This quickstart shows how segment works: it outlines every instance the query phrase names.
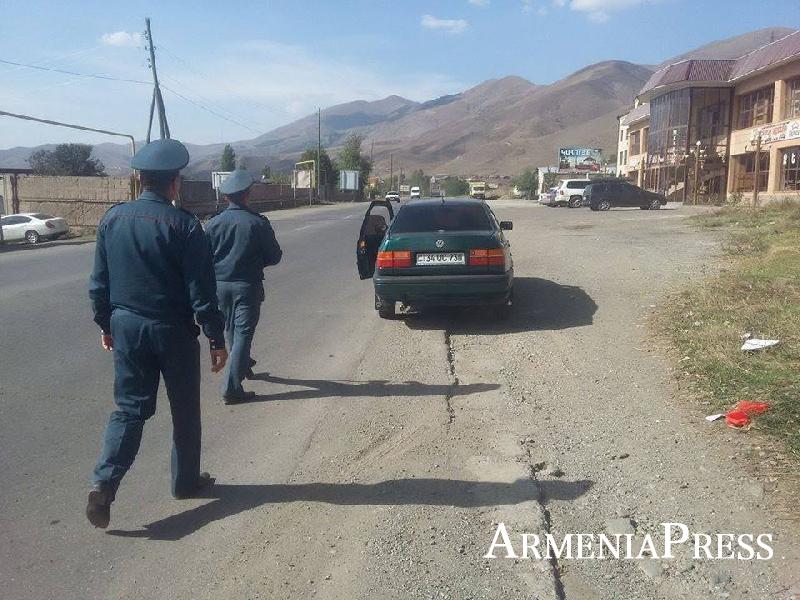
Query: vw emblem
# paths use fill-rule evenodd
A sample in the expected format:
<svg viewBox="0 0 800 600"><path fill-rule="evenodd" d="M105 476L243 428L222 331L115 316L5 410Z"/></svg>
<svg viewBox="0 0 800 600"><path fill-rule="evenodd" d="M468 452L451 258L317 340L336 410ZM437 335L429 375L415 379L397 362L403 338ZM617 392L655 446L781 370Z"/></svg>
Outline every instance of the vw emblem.
<svg viewBox="0 0 800 600"><path fill-rule="evenodd" d="M438 239L440 240L436 240L435 245L438 248L443 248L445 243L444 240Z"/></svg>

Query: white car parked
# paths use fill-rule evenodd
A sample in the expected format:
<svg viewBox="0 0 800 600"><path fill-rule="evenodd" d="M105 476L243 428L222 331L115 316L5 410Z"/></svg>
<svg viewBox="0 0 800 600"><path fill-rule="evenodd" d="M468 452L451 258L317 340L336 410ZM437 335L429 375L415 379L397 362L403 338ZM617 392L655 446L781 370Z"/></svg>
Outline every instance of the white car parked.
<svg viewBox="0 0 800 600"><path fill-rule="evenodd" d="M560 182L557 188L555 199L551 202L551 206L567 206L571 208L577 208L582 206L583 196L585 188L592 182L588 179L567 179Z"/></svg>
<svg viewBox="0 0 800 600"><path fill-rule="evenodd" d="M2 239L7 242L26 241L31 244L35 244L42 240L55 239L69 233L69 228L66 221L62 218L56 217L43 213L21 213L0 217L0 227L2 227Z"/></svg>
<svg viewBox="0 0 800 600"><path fill-rule="evenodd" d="M399 192L392 190L393 191L388 191L385 196L385 200L388 201L400 202L400 196Z"/></svg>
<svg viewBox="0 0 800 600"><path fill-rule="evenodd" d="M420 187L415 186L410 188L410 200L419 199L421 198L421 192Z"/></svg>

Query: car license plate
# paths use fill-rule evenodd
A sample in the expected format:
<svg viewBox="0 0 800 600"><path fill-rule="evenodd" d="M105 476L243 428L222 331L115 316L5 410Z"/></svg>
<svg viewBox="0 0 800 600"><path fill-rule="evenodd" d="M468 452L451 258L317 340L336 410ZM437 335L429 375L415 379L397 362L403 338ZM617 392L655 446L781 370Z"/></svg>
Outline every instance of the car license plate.
<svg viewBox="0 0 800 600"><path fill-rule="evenodd" d="M465 253L421 253L416 255L416 265L421 266L450 265L454 264L459 265L465 265Z"/></svg>

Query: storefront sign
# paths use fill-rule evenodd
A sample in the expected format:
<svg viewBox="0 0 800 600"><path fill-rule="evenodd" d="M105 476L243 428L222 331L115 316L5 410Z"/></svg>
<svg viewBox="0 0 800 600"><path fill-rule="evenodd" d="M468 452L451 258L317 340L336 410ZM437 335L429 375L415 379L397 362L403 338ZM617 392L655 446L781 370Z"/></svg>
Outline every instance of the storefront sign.
<svg viewBox="0 0 800 600"><path fill-rule="evenodd" d="M800 120L793 120L752 130L750 142L754 145L760 133L762 145L792 139L800 138Z"/></svg>

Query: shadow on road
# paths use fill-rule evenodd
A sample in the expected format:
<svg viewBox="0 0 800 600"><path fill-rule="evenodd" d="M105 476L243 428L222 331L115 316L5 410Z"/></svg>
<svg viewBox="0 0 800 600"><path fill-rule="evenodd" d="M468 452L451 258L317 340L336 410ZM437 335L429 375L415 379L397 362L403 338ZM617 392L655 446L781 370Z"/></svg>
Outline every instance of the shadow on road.
<svg viewBox="0 0 800 600"><path fill-rule="evenodd" d="M385 380L372 380L364 382L286 378L271 375L267 372L254 375L254 380L291 386L302 386L310 389L292 390L270 394L257 395L254 399L246 403L281 400L317 399L331 397L397 397L442 396L448 395L452 397L463 396L499 389L499 384L478 383L453 386L446 384L429 384L413 381L398 383L392 383Z"/></svg>
<svg viewBox="0 0 800 600"><path fill-rule="evenodd" d="M405 324L412 329L442 329L454 334L476 335L508 333L541 330L558 330L591 325L598 306L589 295L580 287L559 284L546 279L527 277L514 277L514 305L510 318L499 320L491 307L472 307L468 308L446 307L425 309L417 314L409 314L404 317Z"/></svg>
<svg viewBox="0 0 800 600"><path fill-rule="evenodd" d="M482 482L442 479L414 479L385 480L374 484L346 484L324 483L257 485L214 485L204 497L214 501L146 525L140 530L109 530L107 534L122 537L146 538L152 540L175 541L187 536L213 522L268 504L295 502L318 502L347 506L370 505L425 505L467 508L517 504L542 498L550 500L574 500L590 489L594 482L586 480L572 482L555 480L535 482L528 479L518 479L512 483Z"/></svg>

